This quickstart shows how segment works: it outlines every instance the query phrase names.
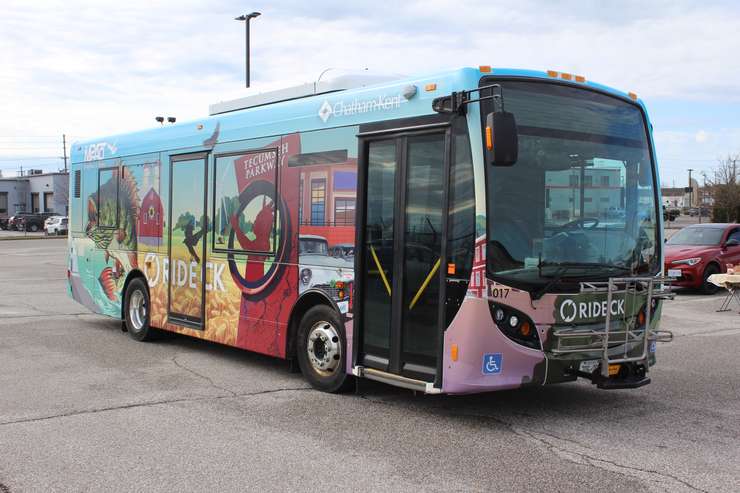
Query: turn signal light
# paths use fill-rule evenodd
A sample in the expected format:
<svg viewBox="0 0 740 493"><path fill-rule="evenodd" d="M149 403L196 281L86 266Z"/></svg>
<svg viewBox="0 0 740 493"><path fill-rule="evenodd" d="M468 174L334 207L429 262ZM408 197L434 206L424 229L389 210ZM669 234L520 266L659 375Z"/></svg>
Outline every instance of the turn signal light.
<svg viewBox="0 0 740 493"><path fill-rule="evenodd" d="M437 88L437 84L435 83L430 83L425 85L425 91L429 92L431 91L435 91Z"/></svg>
<svg viewBox="0 0 740 493"><path fill-rule="evenodd" d="M492 128L488 126L487 126L485 130L486 142L486 147L490 152L493 148L493 141Z"/></svg>
<svg viewBox="0 0 740 493"><path fill-rule="evenodd" d="M558 72L553 70L547 70L547 75L550 77L554 77L554 78L558 77Z"/></svg>
<svg viewBox="0 0 740 493"><path fill-rule="evenodd" d="M479 66L479 71L483 73L490 73L491 71L491 66L487 65L483 65Z"/></svg>
<svg viewBox="0 0 740 493"><path fill-rule="evenodd" d="M457 361L458 359L458 345L456 344L452 344L451 347L451 352L450 356L452 361Z"/></svg>
<svg viewBox="0 0 740 493"><path fill-rule="evenodd" d="M586 81L585 77L580 75L576 75L575 78L576 82L582 83L586 82Z"/></svg>
<svg viewBox="0 0 740 493"><path fill-rule="evenodd" d="M637 94L633 92L629 92L628 94L631 99L633 100L637 100Z"/></svg>
<svg viewBox="0 0 740 493"><path fill-rule="evenodd" d="M572 74L568 73L561 73L561 75L560 75L562 79L570 81L573 77Z"/></svg>
<svg viewBox="0 0 740 493"><path fill-rule="evenodd" d="M530 324L528 321L524 321L521 325L519 330L522 335L522 336L527 337L531 334L532 329Z"/></svg>

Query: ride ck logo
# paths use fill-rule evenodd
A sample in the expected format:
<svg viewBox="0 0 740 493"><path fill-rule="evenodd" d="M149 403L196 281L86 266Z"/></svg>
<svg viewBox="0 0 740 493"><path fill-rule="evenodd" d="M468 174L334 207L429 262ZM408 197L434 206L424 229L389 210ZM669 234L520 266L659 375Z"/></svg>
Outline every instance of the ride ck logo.
<svg viewBox="0 0 740 493"><path fill-rule="evenodd" d="M601 320L605 318L608 310L612 317L623 317L625 314L625 302L624 298L618 299L612 299L610 304L606 298L600 299L582 299L562 298L556 311L555 316L556 321L567 323L580 322L580 323L597 320Z"/></svg>

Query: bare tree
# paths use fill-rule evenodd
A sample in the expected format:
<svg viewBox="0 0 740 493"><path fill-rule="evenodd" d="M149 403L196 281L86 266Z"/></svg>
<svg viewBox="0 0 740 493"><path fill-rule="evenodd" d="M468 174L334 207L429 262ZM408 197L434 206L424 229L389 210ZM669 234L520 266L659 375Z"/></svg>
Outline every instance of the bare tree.
<svg viewBox="0 0 740 493"><path fill-rule="evenodd" d="M714 179L710 182L714 199L713 218L713 222L736 222L740 221L740 184L738 181L738 166L740 163L740 154L733 155L729 155L724 159L720 159L718 165L714 170Z"/></svg>

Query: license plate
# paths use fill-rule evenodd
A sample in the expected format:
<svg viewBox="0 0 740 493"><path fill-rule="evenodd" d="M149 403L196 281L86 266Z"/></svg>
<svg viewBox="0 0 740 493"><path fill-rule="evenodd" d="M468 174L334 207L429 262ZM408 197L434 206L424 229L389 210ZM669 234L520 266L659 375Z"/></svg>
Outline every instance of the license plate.
<svg viewBox="0 0 740 493"><path fill-rule="evenodd" d="M618 364L610 364L608 368L608 372L609 376L613 376L618 374L620 369L620 365Z"/></svg>
<svg viewBox="0 0 740 493"><path fill-rule="evenodd" d="M681 277L682 273L681 269L669 269L668 272L668 277L672 277L679 278Z"/></svg>
<svg viewBox="0 0 740 493"><path fill-rule="evenodd" d="M586 361L582 361L580 364L579 369L580 372L589 373L589 374L594 372L599 365L600 361L601 360L590 360Z"/></svg>

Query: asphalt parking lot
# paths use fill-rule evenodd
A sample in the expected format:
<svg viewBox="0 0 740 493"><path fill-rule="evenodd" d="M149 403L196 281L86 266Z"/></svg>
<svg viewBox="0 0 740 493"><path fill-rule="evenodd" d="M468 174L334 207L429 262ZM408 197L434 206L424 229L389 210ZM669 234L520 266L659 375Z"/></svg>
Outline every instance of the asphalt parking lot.
<svg viewBox="0 0 740 493"><path fill-rule="evenodd" d="M175 335L147 345L130 340L116 321L93 315L66 297L64 239L0 241L0 491L251 491L319 490L408 491L740 491L740 313L716 313L722 298L683 294L666 306L662 327L675 331L675 341L658 347L658 364L652 371L653 384L636 390L601 391L584 382L474 396L425 396L364 381L356 394L333 396L310 390L299 374L288 373L285 362Z"/></svg>

